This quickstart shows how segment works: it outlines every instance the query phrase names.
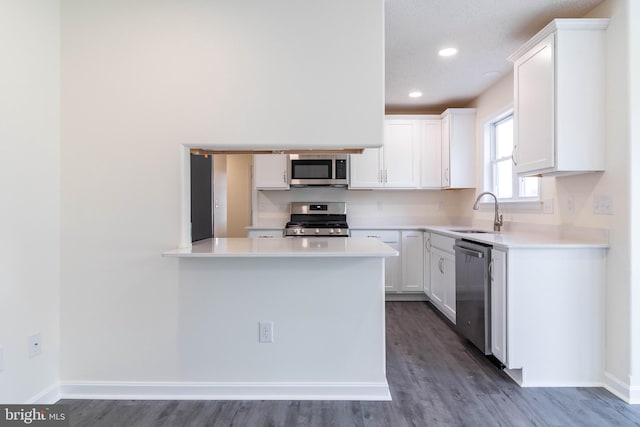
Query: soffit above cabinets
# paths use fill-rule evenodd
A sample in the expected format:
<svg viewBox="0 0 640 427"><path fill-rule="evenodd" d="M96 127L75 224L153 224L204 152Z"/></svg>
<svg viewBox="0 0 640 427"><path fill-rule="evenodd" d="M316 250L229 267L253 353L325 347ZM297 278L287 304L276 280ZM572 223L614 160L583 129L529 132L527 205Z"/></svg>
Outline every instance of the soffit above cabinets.
<svg viewBox="0 0 640 427"><path fill-rule="evenodd" d="M203 155L208 154L212 155L216 154L220 155L239 154L309 154L358 154L362 153L364 149L356 148L337 150L325 150L319 149L297 150L293 149L289 150L281 150L277 149L271 150L265 150L261 149L257 150L214 150L198 148L190 148L190 154Z"/></svg>

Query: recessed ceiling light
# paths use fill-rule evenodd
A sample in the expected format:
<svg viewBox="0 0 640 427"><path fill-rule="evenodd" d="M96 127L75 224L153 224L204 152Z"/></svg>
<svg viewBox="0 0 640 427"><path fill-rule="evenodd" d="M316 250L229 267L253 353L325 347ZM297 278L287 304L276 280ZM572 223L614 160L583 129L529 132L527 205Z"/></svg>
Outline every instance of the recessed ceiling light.
<svg viewBox="0 0 640 427"><path fill-rule="evenodd" d="M409 93L409 97L413 98L417 98L422 97L423 93L420 91L413 91Z"/></svg>
<svg viewBox="0 0 640 427"><path fill-rule="evenodd" d="M441 49L438 53L439 55L444 57L456 55L458 51L456 48L448 47L450 48L445 48Z"/></svg>
<svg viewBox="0 0 640 427"><path fill-rule="evenodd" d="M497 77L500 76L500 72L496 71L487 71L481 76L488 79L492 79Z"/></svg>

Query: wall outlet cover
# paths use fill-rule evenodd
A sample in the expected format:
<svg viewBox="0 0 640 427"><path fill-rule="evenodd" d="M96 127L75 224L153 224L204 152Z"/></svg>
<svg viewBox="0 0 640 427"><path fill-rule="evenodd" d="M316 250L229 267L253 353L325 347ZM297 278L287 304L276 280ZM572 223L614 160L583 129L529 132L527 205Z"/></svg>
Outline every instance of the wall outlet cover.
<svg viewBox="0 0 640 427"><path fill-rule="evenodd" d="M273 343L273 321L259 321L259 343Z"/></svg>
<svg viewBox="0 0 640 427"><path fill-rule="evenodd" d="M0 371L1 373L4 369L4 350L1 346L0 348Z"/></svg>
<svg viewBox="0 0 640 427"><path fill-rule="evenodd" d="M29 358L32 358L36 356L41 354L42 350L42 341L40 332L35 334L28 337L28 350Z"/></svg>
<svg viewBox="0 0 640 427"><path fill-rule="evenodd" d="M573 213L574 211L574 200L573 196L569 196L567 199L566 204L566 208L568 213Z"/></svg>
<svg viewBox="0 0 640 427"><path fill-rule="evenodd" d="M553 212L553 199L547 199L543 201L543 213L548 214L552 214Z"/></svg>

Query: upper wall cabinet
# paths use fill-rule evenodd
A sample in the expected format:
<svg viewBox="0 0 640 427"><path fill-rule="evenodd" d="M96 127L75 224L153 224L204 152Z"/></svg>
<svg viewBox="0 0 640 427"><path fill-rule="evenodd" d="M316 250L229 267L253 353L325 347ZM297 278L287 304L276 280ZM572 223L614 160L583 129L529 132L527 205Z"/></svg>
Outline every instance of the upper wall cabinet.
<svg viewBox="0 0 640 427"><path fill-rule="evenodd" d="M442 145L441 188L475 188L475 139L476 119L475 108L453 108L445 110L442 116L441 126Z"/></svg>
<svg viewBox="0 0 640 427"><path fill-rule="evenodd" d="M517 173L524 176L537 175L562 175L605 170L605 31L608 25L608 19L555 19L509 58L514 64L514 90L515 140L513 157Z"/></svg>
<svg viewBox="0 0 640 427"><path fill-rule="evenodd" d="M284 154L256 154L254 157L254 185L256 189L271 190L289 190L288 173L288 156Z"/></svg>
<svg viewBox="0 0 640 427"><path fill-rule="evenodd" d="M413 120L392 118L386 117L384 123L384 146L379 149L367 149L361 154L351 155L350 176L349 188L388 188L405 189L418 188L420 159L419 158L419 139L422 134L419 120Z"/></svg>
<svg viewBox="0 0 640 427"><path fill-rule="evenodd" d="M442 128L441 121L439 116L424 116L424 120L422 120L422 129L423 135L420 140L420 188L442 188Z"/></svg>

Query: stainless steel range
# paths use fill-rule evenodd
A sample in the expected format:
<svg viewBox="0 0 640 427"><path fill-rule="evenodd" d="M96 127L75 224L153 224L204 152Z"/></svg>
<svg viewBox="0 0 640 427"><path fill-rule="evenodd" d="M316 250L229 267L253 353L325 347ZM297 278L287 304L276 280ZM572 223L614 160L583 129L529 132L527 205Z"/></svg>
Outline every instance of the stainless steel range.
<svg viewBox="0 0 640 427"><path fill-rule="evenodd" d="M349 229L346 220L346 203L342 202L292 202L290 206L290 220L285 227L285 236L322 236L349 237Z"/></svg>

